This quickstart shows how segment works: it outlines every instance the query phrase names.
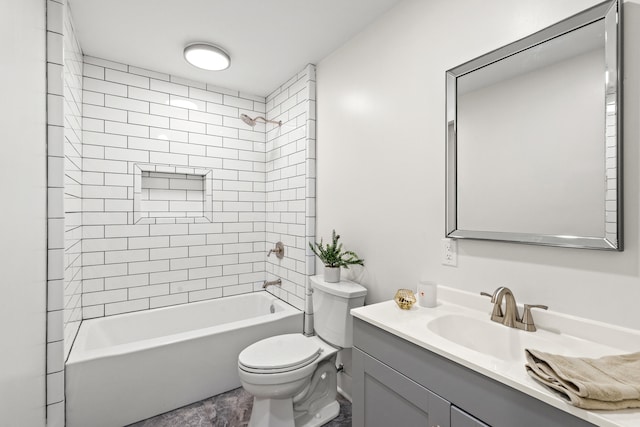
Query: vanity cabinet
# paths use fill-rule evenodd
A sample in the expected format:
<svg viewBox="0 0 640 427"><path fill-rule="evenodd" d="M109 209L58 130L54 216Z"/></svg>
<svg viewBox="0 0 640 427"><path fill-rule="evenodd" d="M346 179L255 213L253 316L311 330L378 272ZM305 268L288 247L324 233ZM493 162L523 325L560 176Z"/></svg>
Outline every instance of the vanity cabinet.
<svg viewBox="0 0 640 427"><path fill-rule="evenodd" d="M353 360L354 373L358 378L353 380L354 392L353 406L353 427L398 426L429 426L450 427L450 403L424 387L363 352L357 349L353 349Z"/></svg>
<svg viewBox="0 0 640 427"><path fill-rule="evenodd" d="M421 426L438 427L586 427L592 424L487 377L354 317L353 382L353 427Z"/></svg>
<svg viewBox="0 0 640 427"><path fill-rule="evenodd" d="M452 405L451 408L451 426L456 427L488 427L488 425L484 423L467 413Z"/></svg>

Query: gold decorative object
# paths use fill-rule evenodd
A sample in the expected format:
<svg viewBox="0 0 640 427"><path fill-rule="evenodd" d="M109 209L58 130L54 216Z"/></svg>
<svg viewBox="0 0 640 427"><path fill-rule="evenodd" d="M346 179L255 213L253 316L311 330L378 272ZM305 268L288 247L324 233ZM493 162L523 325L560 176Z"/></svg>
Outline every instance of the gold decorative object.
<svg viewBox="0 0 640 427"><path fill-rule="evenodd" d="M406 289L399 289L394 296L394 300L401 309L405 310L409 310L415 304L416 300L415 296L412 290Z"/></svg>

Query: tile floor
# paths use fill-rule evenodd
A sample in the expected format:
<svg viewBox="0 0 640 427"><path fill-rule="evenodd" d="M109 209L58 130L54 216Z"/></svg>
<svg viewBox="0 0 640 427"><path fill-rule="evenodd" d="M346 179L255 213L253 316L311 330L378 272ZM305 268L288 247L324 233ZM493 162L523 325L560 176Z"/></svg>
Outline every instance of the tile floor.
<svg viewBox="0 0 640 427"><path fill-rule="evenodd" d="M248 425L254 398L241 388L237 388L228 392L212 397L155 417L132 424L128 427L244 427ZM337 418L325 425L328 427L351 427L351 403L338 394L338 401L340 405L340 412Z"/></svg>

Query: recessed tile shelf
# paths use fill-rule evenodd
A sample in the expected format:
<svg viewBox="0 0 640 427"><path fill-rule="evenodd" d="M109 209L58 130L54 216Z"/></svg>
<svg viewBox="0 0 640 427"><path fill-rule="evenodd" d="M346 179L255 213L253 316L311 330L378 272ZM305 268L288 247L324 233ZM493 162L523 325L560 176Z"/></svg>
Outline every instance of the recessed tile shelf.
<svg viewBox="0 0 640 427"><path fill-rule="evenodd" d="M144 164L134 164L134 201L133 224L200 223L213 221L212 170L208 169L162 165Z"/></svg>

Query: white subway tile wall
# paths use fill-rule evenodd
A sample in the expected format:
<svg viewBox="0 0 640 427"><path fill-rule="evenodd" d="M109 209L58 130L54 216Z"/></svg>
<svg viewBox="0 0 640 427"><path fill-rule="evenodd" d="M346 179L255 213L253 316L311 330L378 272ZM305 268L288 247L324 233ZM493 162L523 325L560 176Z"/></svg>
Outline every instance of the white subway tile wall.
<svg viewBox="0 0 640 427"><path fill-rule="evenodd" d="M84 57L75 34L68 2L61 0L48 0L47 45L48 100L48 243L47 413L49 426L64 426L64 364L81 320L262 290L263 280L282 277L283 286L269 291L303 310L307 275L313 274L315 263L306 246L314 237L315 215L315 68L311 64L266 98L92 57ZM135 166L141 163L155 165L156 173L145 174L146 202L155 203L148 211L153 213L155 223L134 223ZM240 113L283 121L283 127L259 124L252 128L239 120ZM284 260L266 259L267 249L281 239L288 250ZM186 172L176 177L180 170L211 170L211 184ZM204 218L175 218L203 211L204 204Z"/></svg>
<svg viewBox="0 0 640 427"><path fill-rule="evenodd" d="M265 221L267 246L272 249L278 241L283 241L285 248L285 257L281 260L274 256L268 257L266 265L268 280L282 278L282 288L270 287L269 291L298 308L304 309L305 291L307 285L307 277L315 273L315 261L308 245L315 237L315 66L310 64L267 97L266 112L268 119L282 121L282 127L268 123L266 149L266 182Z"/></svg>
<svg viewBox="0 0 640 427"><path fill-rule="evenodd" d="M85 57L84 92L84 116L83 259L84 291L82 301L84 319L220 297L259 290L265 277L266 242L266 132L262 123L252 128L238 119L240 114L265 115L265 99L182 79L97 58ZM152 214L155 224L134 223L134 169L141 163L155 166L157 174L146 174L142 188L146 210ZM178 216L191 216L194 211L203 212L203 179L175 175L181 168L204 168L212 173L212 218L187 218L181 223Z"/></svg>
<svg viewBox="0 0 640 427"><path fill-rule="evenodd" d="M82 130L83 101L82 96L83 57L79 42L75 34L69 6L66 6L64 44L64 113L65 121L64 132L65 144L64 148L65 158L64 204L65 216L64 220L65 232L65 284L64 297L65 301L64 322L64 342L65 356L69 353L82 319L81 304L82 282L82 263L81 250L82 228L82 161L83 157Z"/></svg>
<svg viewBox="0 0 640 427"><path fill-rule="evenodd" d="M75 33L69 6L65 1L47 0L47 57L48 129L48 281L47 358L47 426L64 426L64 364L82 319L81 303L82 281L82 258L81 254L82 220L82 75L83 61L81 49Z"/></svg>

